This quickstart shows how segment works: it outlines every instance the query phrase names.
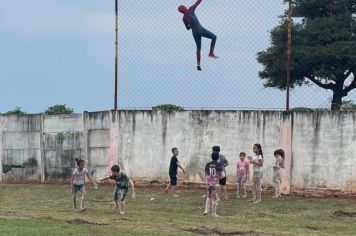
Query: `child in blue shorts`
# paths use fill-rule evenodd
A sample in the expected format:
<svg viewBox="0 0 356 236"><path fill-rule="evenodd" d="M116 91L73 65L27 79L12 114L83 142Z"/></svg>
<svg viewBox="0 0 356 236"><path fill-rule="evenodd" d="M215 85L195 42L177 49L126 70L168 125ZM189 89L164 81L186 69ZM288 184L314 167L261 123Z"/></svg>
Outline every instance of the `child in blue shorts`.
<svg viewBox="0 0 356 236"><path fill-rule="evenodd" d="M85 210L84 205L85 193L86 195L85 186L85 176L87 176L89 180L93 183L94 187L97 188L97 185L96 185L94 180L90 177L89 172L85 167L84 169L85 163L86 162L82 159L75 158L77 164L77 168L73 171L71 179L72 200L74 209L76 209L77 208L76 203L76 196L77 192L81 192L81 200L80 209L81 211Z"/></svg>
<svg viewBox="0 0 356 236"><path fill-rule="evenodd" d="M110 179L115 181L116 182L116 186L114 192L114 194L115 208L120 210L120 214L124 214L125 212L125 201L126 195L128 191L129 185L132 187L132 198L135 198L134 182L130 181L128 177L125 173L121 172L120 171L120 167L117 165L113 165L111 168L111 175L103 178L98 178L98 183L101 183L106 180Z"/></svg>

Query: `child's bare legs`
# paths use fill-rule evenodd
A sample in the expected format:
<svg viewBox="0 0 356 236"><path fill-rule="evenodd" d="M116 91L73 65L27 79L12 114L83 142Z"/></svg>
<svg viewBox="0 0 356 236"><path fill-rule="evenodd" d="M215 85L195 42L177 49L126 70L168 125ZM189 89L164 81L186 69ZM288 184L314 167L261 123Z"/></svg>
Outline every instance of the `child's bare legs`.
<svg viewBox="0 0 356 236"><path fill-rule="evenodd" d="M257 186L256 178L257 177L253 176L252 181L252 202L255 202L256 200L256 184Z"/></svg>
<svg viewBox="0 0 356 236"><path fill-rule="evenodd" d="M276 198L280 197L281 193L280 192L280 186L281 182L280 179L274 179L274 196L272 197Z"/></svg>
<svg viewBox="0 0 356 236"><path fill-rule="evenodd" d="M214 190L212 194L211 202L212 206L212 216L217 217L218 217L217 212L216 214L217 210L218 204L217 198L218 200L218 194L216 190Z"/></svg>
<svg viewBox="0 0 356 236"><path fill-rule="evenodd" d="M228 200L227 188L226 185L220 187L222 188L224 195L224 199L227 200Z"/></svg>
<svg viewBox="0 0 356 236"><path fill-rule="evenodd" d="M175 192L176 192L175 188L176 190L177 181L177 177L175 176L170 176L170 180L171 178L170 182L165 189L165 191L167 194L170 187L172 188L171 193L172 196L174 197L178 197L178 194L177 196Z"/></svg>
<svg viewBox="0 0 356 236"><path fill-rule="evenodd" d="M237 198L240 198L240 185L241 185L238 181L237 185L236 194L237 194Z"/></svg>
<svg viewBox="0 0 356 236"><path fill-rule="evenodd" d="M210 209L210 205L212 209L212 215L215 217L219 216L216 213L218 205L218 189L220 189L216 186L209 186L208 189L208 197L207 197L205 210L203 214L205 215L209 213Z"/></svg>
<svg viewBox="0 0 356 236"><path fill-rule="evenodd" d="M210 212L211 200L208 196L207 198L204 212L203 214L206 215Z"/></svg>
<svg viewBox="0 0 356 236"><path fill-rule="evenodd" d="M117 211L118 209L121 215L122 213L122 216L125 212L125 201L123 201L115 200L115 208Z"/></svg>
<svg viewBox="0 0 356 236"><path fill-rule="evenodd" d="M170 195L174 197L178 197L178 195L176 193L176 185L172 185L170 182L165 189L165 191L168 195L169 191L168 193L169 188L171 188Z"/></svg>
<svg viewBox="0 0 356 236"><path fill-rule="evenodd" d="M262 186L262 178L263 177L259 176L254 179L256 179L255 182L256 180L255 187L255 197L256 201L255 199L254 203L258 203L261 202L261 198Z"/></svg>
<svg viewBox="0 0 356 236"><path fill-rule="evenodd" d="M121 207L120 214L124 215L122 214L125 214L125 201L120 201L120 202Z"/></svg>
<svg viewBox="0 0 356 236"><path fill-rule="evenodd" d="M85 196L86 192L84 190L82 191L81 192L81 202L80 209L83 210L84 210L84 204Z"/></svg>
<svg viewBox="0 0 356 236"><path fill-rule="evenodd" d="M171 188L170 195L174 197L178 197L178 195L176 193L176 186L174 185L168 184L168 185L165 190L166 193L170 193L168 192L169 188Z"/></svg>
<svg viewBox="0 0 356 236"><path fill-rule="evenodd" d="M243 191L244 194L243 197L244 198L248 197L247 196L245 185L245 183L243 182L241 183L241 187Z"/></svg>
<svg viewBox="0 0 356 236"><path fill-rule="evenodd" d="M168 193L168 191L171 185L171 183L168 183L167 187L165 188L165 192Z"/></svg>
<svg viewBox="0 0 356 236"><path fill-rule="evenodd" d="M237 198L240 198L240 194L244 193L243 194L244 199L246 196L246 191L244 182L240 181L242 182L238 182L237 185Z"/></svg>
<svg viewBox="0 0 356 236"><path fill-rule="evenodd" d="M76 203L76 194L74 191L72 194L73 208L76 209L77 208Z"/></svg>

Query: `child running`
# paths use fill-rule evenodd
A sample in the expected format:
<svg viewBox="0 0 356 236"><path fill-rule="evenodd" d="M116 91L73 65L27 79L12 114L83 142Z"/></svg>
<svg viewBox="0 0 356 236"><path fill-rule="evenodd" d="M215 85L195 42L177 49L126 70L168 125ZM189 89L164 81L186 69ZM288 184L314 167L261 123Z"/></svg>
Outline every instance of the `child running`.
<svg viewBox="0 0 356 236"><path fill-rule="evenodd" d="M249 170L250 166L248 161L246 159L245 161L246 154L243 152L242 151L239 155L240 159L237 163L237 173L236 171L237 177L237 199L241 198L240 197L240 194L243 193L243 198L245 198L247 197L246 192L245 185L248 179L249 182L250 176L250 172Z"/></svg>
<svg viewBox="0 0 356 236"><path fill-rule="evenodd" d="M279 149L274 152L275 162L273 166L273 174L274 190L274 194L273 198L278 198L281 196L280 187L282 180L281 181L281 176L280 169L283 168L284 168L284 164L285 154L284 150L280 149Z"/></svg>
<svg viewBox="0 0 356 236"><path fill-rule="evenodd" d="M177 197L179 196L175 194L175 190L177 183L177 177L178 169L179 167L182 171L184 175L185 174L185 170L181 165L178 160L179 151L178 148L174 148L176 147L172 148L172 153L173 155L170 162L169 170L170 182L165 189L165 192L168 193L169 188L172 187L172 195L173 197Z"/></svg>
<svg viewBox="0 0 356 236"><path fill-rule="evenodd" d="M261 202L262 183L262 179L263 173L262 174L263 158L263 153L262 148L260 144L255 144L253 147L253 151L255 155L255 157L254 158L250 157L249 158L251 164L253 164L253 176L252 181L253 179L252 186L252 201L253 203L257 203Z"/></svg>
<svg viewBox="0 0 356 236"><path fill-rule="evenodd" d="M98 179L98 183L101 183L106 180L110 179L115 181L116 182L116 186L114 192L115 209L119 209L121 215L125 214L125 200L127 192L128 192L129 185L129 183L132 188L132 198L135 198L135 193L134 184L133 182L129 180L128 176L124 173L120 171L120 167L117 165L113 165L111 168L111 174L112 175L101 178Z"/></svg>
<svg viewBox="0 0 356 236"><path fill-rule="evenodd" d="M85 186L85 176L87 176L89 180L93 183L94 188L98 188L94 180L90 177L89 172L85 167L84 169L85 163L86 162L82 159L75 158L75 160L77 164L77 168L73 171L71 179L71 186L72 196L73 206L75 210L77 208L76 201L76 196L77 192L81 192L80 211L84 211L85 210L84 205L85 193L86 195Z"/></svg>
<svg viewBox="0 0 356 236"><path fill-rule="evenodd" d="M205 210L203 214L206 215L210 212L210 206L212 209L212 214L214 217L218 217L217 212L216 214L218 203L218 197L219 181L221 178L223 170L223 167L216 161L219 159L219 155L216 151L211 154L212 161L208 162L205 167L205 172L207 191L207 198L206 203Z"/></svg>

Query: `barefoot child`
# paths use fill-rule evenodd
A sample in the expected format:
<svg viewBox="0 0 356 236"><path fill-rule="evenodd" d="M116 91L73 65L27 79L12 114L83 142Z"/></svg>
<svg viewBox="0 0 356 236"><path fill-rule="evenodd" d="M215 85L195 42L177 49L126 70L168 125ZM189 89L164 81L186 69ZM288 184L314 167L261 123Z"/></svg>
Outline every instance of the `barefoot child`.
<svg viewBox="0 0 356 236"><path fill-rule="evenodd" d="M262 179L263 173L262 174L263 158L263 153L262 148L260 144L255 144L253 147L253 151L255 155L255 157L254 158L250 157L249 158L251 164L253 164L253 168L252 187L252 202L257 203L261 202L262 183Z"/></svg>
<svg viewBox="0 0 356 236"><path fill-rule="evenodd" d="M249 170L250 166L248 161L246 159L245 161L246 154L243 152L241 152L239 156L240 158L240 159L237 163L237 198L240 198L240 194L243 193L243 198L246 198L246 192L245 185L248 179L249 181L250 177L250 172Z"/></svg>
<svg viewBox="0 0 356 236"><path fill-rule="evenodd" d="M205 167L205 172L207 191L207 197L205 210L203 214L206 215L209 213L211 207L212 209L212 215L215 217L219 216L216 214L218 203L218 197L219 181L221 177L223 171L223 167L216 161L219 159L219 155L216 151L211 154L212 161L207 163Z"/></svg>
<svg viewBox="0 0 356 236"><path fill-rule="evenodd" d="M182 171L184 175L185 173L185 169L182 167L177 158L179 154L178 148L172 148L172 153L173 155L170 162L169 173L170 178L170 182L165 189L165 192L168 193L169 188L172 187L172 195L173 197L177 197L179 196L175 194L175 190L177 183L177 177L178 169L179 167Z"/></svg>
<svg viewBox="0 0 356 236"><path fill-rule="evenodd" d="M117 165L113 165L111 168L111 175L103 178L98 178L98 183L101 183L106 180L110 179L115 181L116 182L116 186L114 192L115 209L119 209L121 215L125 214L125 198L128 191L129 185L128 187L129 183L132 189L132 198L135 198L135 194L134 183L130 181L128 177L125 173L121 172L120 171L120 167Z"/></svg>
<svg viewBox="0 0 356 236"><path fill-rule="evenodd" d="M284 166L285 152L281 149L279 149L274 152L275 162L273 166L273 174L274 190L274 194L273 198L278 198L281 196L280 187L281 183L280 168L284 168Z"/></svg>
<svg viewBox="0 0 356 236"><path fill-rule="evenodd" d="M97 187L94 180L92 180L89 174L89 172L85 167L84 169L85 163L86 162L82 159L75 158L75 160L77 164L77 168L73 171L71 179L71 186L72 196L73 206L75 210L77 207L76 202L76 198L77 192L80 192L81 194L80 210L82 211L85 210L84 205L85 193L86 195L85 186L85 177L86 175L91 182L92 182L94 187L97 188Z"/></svg>

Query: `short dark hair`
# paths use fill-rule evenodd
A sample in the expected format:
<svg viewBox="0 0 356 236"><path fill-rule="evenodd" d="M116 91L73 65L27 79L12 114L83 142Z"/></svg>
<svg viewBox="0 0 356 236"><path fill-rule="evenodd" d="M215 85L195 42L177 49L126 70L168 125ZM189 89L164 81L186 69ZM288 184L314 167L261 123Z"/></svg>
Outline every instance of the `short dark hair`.
<svg viewBox="0 0 356 236"><path fill-rule="evenodd" d="M240 152L239 156L244 156L245 158L246 154L245 152L244 152Z"/></svg>
<svg viewBox="0 0 356 236"><path fill-rule="evenodd" d="M217 152L212 152L211 156L212 160L216 161L217 160L219 159L219 153Z"/></svg>
<svg viewBox="0 0 356 236"><path fill-rule="evenodd" d="M175 147L173 148L172 148L171 152L172 150L172 154L175 150L177 150L179 149Z"/></svg>
<svg viewBox="0 0 356 236"><path fill-rule="evenodd" d="M220 146L213 146L212 148L213 152L218 152L219 154L220 150Z"/></svg>
<svg viewBox="0 0 356 236"><path fill-rule="evenodd" d="M111 171L116 172L120 173L118 172L120 172L120 168L119 165L115 165L117 164L113 165L111 168Z"/></svg>
<svg viewBox="0 0 356 236"><path fill-rule="evenodd" d="M276 155L280 155L284 160L285 156L285 153L283 149L278 149L274 151L274 157Z"/></svg>
<svg viewBox="0 0 356 236"><path fill-rule="evenodd" d="M75 160L78 166L82 163L86 162L82 159L80 158L75 158Z"/></svg>

